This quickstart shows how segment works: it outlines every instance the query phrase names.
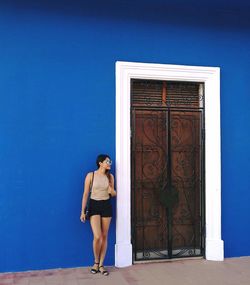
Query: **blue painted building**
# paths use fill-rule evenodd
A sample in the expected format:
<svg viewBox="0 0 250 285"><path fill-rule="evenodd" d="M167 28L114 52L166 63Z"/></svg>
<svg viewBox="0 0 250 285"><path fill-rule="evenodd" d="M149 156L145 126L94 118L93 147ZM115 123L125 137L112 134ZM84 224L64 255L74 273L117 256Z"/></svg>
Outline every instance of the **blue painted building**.
<svg viewBox="0 0 250 285"><path fill-rule="evenodd" d="M248 178L250 170L249 164L250 122L249 110L250 102L248 83L250 64L250 3L243 0L196 1L172 0L96 1L87 2L78 0L48 1L26 1L1 1L0 6L0 190L0 272L67 267L89 266L93 262L92 249L92 234L88 224L82 224L79 219L83 181L85 174L95 168L95 158L98 153L109 153L114 161L116 157L116 88L115 65L117 61L220 67L221 166L221 211L222 239L224 243L224 257L250 256L248 202L250 198ZM114 217L110 231L106 264L115 265L116 223ZM117 203L113 200L114 209Z"/></svg>

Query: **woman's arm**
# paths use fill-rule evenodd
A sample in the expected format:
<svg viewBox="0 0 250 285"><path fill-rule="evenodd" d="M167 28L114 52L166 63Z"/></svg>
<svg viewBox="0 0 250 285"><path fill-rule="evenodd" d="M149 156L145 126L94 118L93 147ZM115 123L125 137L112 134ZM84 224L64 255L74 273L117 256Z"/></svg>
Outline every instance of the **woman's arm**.
<svg viewBox="0 0 250 285"><path fill-rule="evenodd" d="M115 197L116 195L116 191L114 189L114 177L111 173L110 175L111 179L108 192L112 197Z"/></svg>
<svg viewBox="0 0 250 285"><path fill-rule="evenodd" d="M92 173L88 173L86 176L84 184L84 190L82 198L82 206L81 215L80 217L81 221L85 221L85 216L84 211L86 206L89 193L90 189L90 184L92 177L93 174Z"/></svg>

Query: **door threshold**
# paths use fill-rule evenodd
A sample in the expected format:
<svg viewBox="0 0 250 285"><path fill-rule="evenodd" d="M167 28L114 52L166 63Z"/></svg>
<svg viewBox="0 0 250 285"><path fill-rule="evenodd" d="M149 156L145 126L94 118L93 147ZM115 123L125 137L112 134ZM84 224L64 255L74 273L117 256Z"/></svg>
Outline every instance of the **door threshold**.
<svg viewBox="0 0 250 285"><path fill-rule="evenodd" d="M204 259L204 257L202 256L199 256L195 257L191 257L179 258L165 259L159 260L161 259L157 260L145 260L137 261L133 261L133 264L137 264L154 263L171 262L175 261L192 260L197 260Z"/></svg>

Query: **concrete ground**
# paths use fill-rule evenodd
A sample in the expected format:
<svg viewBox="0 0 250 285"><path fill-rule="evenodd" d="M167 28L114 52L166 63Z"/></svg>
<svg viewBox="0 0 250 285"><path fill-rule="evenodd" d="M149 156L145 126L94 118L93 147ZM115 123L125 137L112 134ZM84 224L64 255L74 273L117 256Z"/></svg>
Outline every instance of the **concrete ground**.
<svg viewBox="0 0 250 285"><path fill-rule="evenodd" d="M76 268L35 271L29 271L17 273L8 273L0 274L0 285L12 284L27 285L112 285L110 284L119 285L164 285L162 284L176 285L240 285L238 284L250 285L250 257L243 257L239 258L227 258L222 262L208 261L204 259L170 261L157 263L137 264L124 268L107 267L110 273L107 277L98 273L94 275L89 272L89 268L84 267Z"/></svg>

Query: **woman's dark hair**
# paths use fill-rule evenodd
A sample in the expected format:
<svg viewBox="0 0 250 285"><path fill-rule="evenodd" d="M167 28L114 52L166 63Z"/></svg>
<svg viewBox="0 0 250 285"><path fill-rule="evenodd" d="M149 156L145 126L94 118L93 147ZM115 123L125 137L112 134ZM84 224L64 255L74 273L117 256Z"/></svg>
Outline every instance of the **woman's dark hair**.
<svg viewBox="0 0 250 285"><path fill-rule="evenodd" d="M111 160L110 156L106 154L99 154L96 159L96 164L98 168L100 167L99 163L102 162L107 158L109 158ZM111 176L109 170L105 170L107 171L105 173L109 180L110 183L111 181Z"/></svg>
<svg viewBox="0 0 250 285"><path fill-rule="evenodd" d="M96 159L96 164L98 168L100 167L99 163L102 162L107 158L111 159L110 158L110 156L106 154L99 154Z"/></svg>

